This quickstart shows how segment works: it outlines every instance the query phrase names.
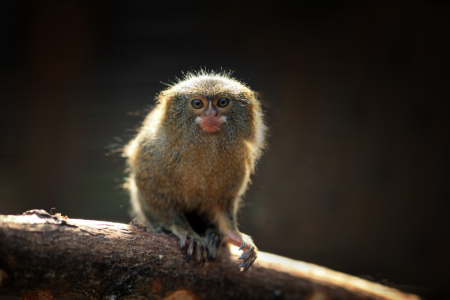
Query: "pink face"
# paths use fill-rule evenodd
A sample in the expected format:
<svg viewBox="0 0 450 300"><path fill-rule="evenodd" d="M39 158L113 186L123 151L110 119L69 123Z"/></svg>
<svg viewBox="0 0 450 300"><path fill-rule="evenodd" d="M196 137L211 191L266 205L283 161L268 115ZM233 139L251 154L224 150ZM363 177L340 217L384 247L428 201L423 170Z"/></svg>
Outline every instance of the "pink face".
<svg viewBox="0 0 450 300"><path fill-rule="evenodd" d="M224 114L229 110L231 106L231 102L229 98L224 96L218 96L214 98L209 100L205 97L199 97L194 97L189 101L189 105L192 110L197 116L196 121L203 130L209 133L217 132L227 120L226 116Z"/></svg>

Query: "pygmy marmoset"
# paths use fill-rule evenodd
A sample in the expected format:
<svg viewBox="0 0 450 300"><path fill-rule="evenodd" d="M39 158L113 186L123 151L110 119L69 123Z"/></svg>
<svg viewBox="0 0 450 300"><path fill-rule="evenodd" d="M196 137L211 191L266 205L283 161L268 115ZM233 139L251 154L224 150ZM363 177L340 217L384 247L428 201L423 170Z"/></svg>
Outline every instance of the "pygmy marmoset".
<svg viewBox="0 0 450 300"><path fill-rule="evenodd" d="M263 115L256 93L240 82L222 73L201 72L187 74L184 79L158 94L156 107L149 113L136 137L126 146L125 155L128 159L129 176L128 183L133 208L138 218L148 224L153 232L169 231L179 237L183 249L189 237L188 258L195 252L197 260L213 259L218 255L223 239L239 247L245 252L239 258L242 262L239 267L242 272L248 270L257 256L257 249L251 238L238 230L236 217L240 202L249 182L249 178L262 151L266 130L263 120Z"/></svg>

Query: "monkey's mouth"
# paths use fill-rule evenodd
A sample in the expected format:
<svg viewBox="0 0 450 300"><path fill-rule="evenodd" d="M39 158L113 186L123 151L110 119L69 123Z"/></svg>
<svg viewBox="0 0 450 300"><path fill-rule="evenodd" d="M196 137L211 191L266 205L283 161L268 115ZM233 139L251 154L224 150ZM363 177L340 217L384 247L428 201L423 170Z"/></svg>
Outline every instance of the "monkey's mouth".
<svg viewBox="0 0 450 300"><path fill-rule="evenodd" d="M220 130L222 126L222 124L226 122L226 117L224 116L205 116L203 117L198 117L197 116L196 121L203 130L209 133L211 133L216 132Z"/></svg>

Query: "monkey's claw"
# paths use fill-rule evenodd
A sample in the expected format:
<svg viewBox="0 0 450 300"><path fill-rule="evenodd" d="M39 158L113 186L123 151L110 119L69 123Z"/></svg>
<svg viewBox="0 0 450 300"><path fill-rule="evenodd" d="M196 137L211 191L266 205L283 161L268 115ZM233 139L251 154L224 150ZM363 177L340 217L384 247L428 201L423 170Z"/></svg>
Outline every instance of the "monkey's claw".
<svg viewBox="0 0 450 300"><path fill-rule="evenodd" d="M246 243L243 241L239 249L239 250L243 250L246 246Z"/></svg>
<svg viewBox="0 0 450 300"><path fill-rule="evenodd" d="M190 259L193 253L194 245L194 238L192 237L190 237L190 242L187 253L187 260L191 260Z"/></svg>
<svg viewBox="0 0 450 300"><path fill-rule="evenodd" d="M239 265L240 270L241 272L245 272L248 271L256 259L257 257L257 252L255 247L251 246L248 247L248 248L238 259L242 260L243 263Z"/></svg>
<svg viewBox="0 0 450 300"><path fill-rule="evenodd" d="M181 249L185 249L184 248L186 244L186 241L188 236L188 232L185 232L184 236L183 234L180 240L180 243Z"/></svg>

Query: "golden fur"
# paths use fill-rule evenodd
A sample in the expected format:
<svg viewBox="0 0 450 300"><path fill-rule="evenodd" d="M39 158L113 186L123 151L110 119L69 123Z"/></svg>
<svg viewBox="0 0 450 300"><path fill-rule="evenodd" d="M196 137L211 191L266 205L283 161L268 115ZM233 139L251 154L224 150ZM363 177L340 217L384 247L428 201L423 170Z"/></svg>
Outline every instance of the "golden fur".
<svg viewBox="0 0 450 300"><path fill-rule="evenodd" d="M203 233L193 231L188 222L184 222L186 214L194 212L206 220L206 227L216 231L220 238L225 237L229 231L245 236L238 231L235 219L240 200L246 189L255 165L261 155L266 130L260 105L256 93L243 84L225 74L209 73L203 71L195 74L189 74L182 80L160 93L157 98L157 105L146 118L138 134L126 147L125 155L128 159L129 175L129 185L133 206L136 214L154 229L171 231L181 237L186 231L200 243L204 244ZM211 133L203 131L198 124L189 100L198 96L213 98L219 96L229 98L231 102L223 126L217 132ZM245 235L246 244L251 243L251 239Z"/></svg>

